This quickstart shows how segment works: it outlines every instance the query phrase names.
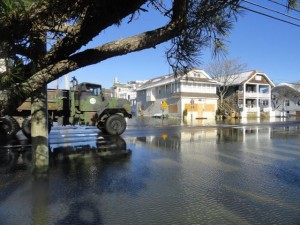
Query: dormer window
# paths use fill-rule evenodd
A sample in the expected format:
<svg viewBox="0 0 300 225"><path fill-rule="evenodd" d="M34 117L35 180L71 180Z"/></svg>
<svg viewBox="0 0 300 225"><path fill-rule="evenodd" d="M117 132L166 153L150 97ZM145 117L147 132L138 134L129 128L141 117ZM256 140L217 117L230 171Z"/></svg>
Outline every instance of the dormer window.
<svg viewBox="0 0 300 225"><path fill-rule="evenodd" d="M198 78L202 75L200 73L196 72L194 72L193 75L194 77L198 77Z"/></svg>
<svg viewBox="0 0 300 225"><path fill-rule="evenodd" d="M255 80L261 81L262 79L262 75L256 75L255 78Z"/></svg>

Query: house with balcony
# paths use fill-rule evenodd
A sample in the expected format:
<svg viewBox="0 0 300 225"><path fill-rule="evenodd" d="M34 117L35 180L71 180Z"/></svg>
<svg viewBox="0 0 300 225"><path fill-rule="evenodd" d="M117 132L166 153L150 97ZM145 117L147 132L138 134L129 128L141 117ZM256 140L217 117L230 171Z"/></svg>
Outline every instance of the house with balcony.
<svg viewBox="0 0 300 225"><path fill-rule="evenodd" d="M231 106L234 111L238 113L240 117L245 118L250 117L254 117L258 118L263 117L272 117L276 115L273 109L272 111L271 96L271 89L276 86L269 77L265 73L255 70L249 71L233 75L230 75L230 81L226 83L229 87L227 92L225 96L225 100L226 104Z"/></svg>
<svg viewBox="0 0 300 225"><path fill-rule="evenodd" d="M137 112L139 116L144 116L165 115L172 117L183 118L183 114L187 114L187 117L200 118L215 118L215 115L217 107L218 97L216 93L218 82L212 79L205 71L198 69L192 69L184 74L171 74L154 78L147 81L137 89Z"/></svg>
<svg viewBox="0 0 300 225"><path fill-rule="evenodd" d="M295 116L300 117L300 84L294 83L281 83L272 89L272 105L273 109L275 112L276 116L281 117L291 116Z"/></svg>

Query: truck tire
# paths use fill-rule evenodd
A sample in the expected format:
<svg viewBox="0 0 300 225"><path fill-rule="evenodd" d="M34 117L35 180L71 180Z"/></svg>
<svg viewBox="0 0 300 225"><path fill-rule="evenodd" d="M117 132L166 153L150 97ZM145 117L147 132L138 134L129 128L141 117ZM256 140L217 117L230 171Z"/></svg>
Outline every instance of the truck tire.
<svg viewBox="0 0 300 225"><path fill-rule="evenodd" d="M31 117L26 117L28 118L25 118L22 124L22 131L24 135L28 138L32 137L31 136Z"/></svg>
<svg viewBox="0 0 300 225"><path fill-rule="evenodd" d="M25 136L29 139L31 138L31 116L30 116L26 118L25 118L22 124L22 131ZM49 117L48 122L48 133L50 133L51 129L53 124L51 119Z"/></svg>
<svg viewBox="0 0 300 225"><path fill-rule="evenodd" d="M105 126L105 122L101 121L98 121L97 125L96 125L98 129L102 131L102 133L107 134L108 134L106 131Z"/></svg>
<svg viewBox="0 0 300 225"><path fill-rule="evenodd" d="M104 127L107 134L114 135L118 135L122 134L125 131L126 127L126 122L124 117L118 114L114 114L114 115L109 116L105 122L105 127Z"/></svg>
<svg viewBox="0 0 300 225"><path fill-rule="evenodd" d="M17 121L11 116L5 115L4 117L0 118L1 121L0 126L0 133L8 136L12 136L16 135L16 134L20 129L20 127Z"/></svg>

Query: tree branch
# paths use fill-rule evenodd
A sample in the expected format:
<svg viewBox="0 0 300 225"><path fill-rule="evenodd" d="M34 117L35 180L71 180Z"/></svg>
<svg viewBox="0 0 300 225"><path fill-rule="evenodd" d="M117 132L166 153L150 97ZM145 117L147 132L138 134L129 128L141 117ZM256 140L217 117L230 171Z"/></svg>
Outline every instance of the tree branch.
<svg viewBox="0 0 300 225"><path fill-rule="evenodd" d="M122 0L107 0L100 3L97 2L86 10L89 10L84 14L85 16L80 20L77 23L71 31L61 40L56 43L48 53L45 58L45 62L49 63L53 63L54 60L61 60L68 57L71 53L72 54L86 44L103 30L112 25L118 23L125 17L133 13L141 7L147 0L126 1ZM91 23L94 26L90 26Z"/></svg>
<svg viewBox="0 0 300 225"><path fill-rule="evenodd" d="M63 75L76 70L83 67L97 63L116 56L119 56L149 48L154 47L159 44L164 42L178 35L181 31L182 21L175 21L163 27L155 30L146 32L138 35L105 44L96 48L86 50L82 52L75 54L67 59L59 61L59 62L44 69L35 74L26 81L18 86L18 90L22 93L22 96L27 96L34 91L40 89L43 85L52 81L58 78Z"/></svg>

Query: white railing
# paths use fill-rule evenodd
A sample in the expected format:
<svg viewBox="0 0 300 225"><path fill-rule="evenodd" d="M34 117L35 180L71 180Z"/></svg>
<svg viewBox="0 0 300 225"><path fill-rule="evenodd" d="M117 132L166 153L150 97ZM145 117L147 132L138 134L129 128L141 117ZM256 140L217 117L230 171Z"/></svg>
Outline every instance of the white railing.
<svg viewBox="0 0 300 225"><path fill-rule="evenodd" d="M260 112L262 110L264 112L271 112L272 110L272 108L270 107L246 107L241 109L245 110L243 111L250 112Z"/></svg>
<svg viewBox="0 0 300 225"><path fill-rule="evenodd" d="M247 112L256 112L260 111L260 108L255 107L249 108L251 107L247 107L243 109Z"/></svg>
<svg viewBox="0 0 300 225"><path fill-rule="evenodd" d="M265 93L251 92L246 92L245 95L246 98L269 98L270 96L270 94L269 93Z"/></svg>
<svg viewBox="0 0 300 225"><path fill-rule="evenodd" d="M272 110L272 108L270 107L265 107L264 109L263 107L263 112L271 112Z"/></svg>

